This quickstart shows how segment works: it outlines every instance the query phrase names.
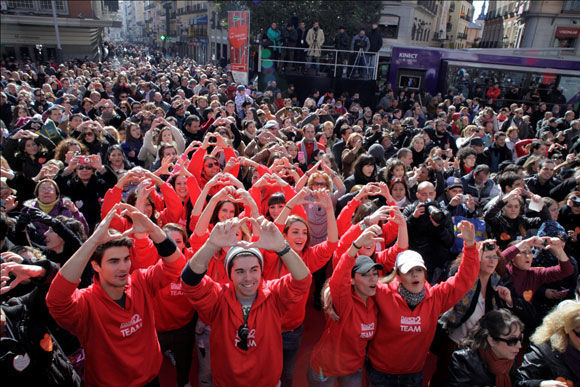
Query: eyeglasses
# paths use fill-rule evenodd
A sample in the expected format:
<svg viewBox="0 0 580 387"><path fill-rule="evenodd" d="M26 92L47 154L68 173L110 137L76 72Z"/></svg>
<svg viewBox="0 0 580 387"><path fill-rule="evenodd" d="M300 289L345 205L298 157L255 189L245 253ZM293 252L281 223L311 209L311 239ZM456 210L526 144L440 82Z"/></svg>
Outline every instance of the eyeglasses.
<svg viewBox="0 0 580 387"><path fill-rule="evenodd" d="M124 99L129 97L126 95L122 95L119 97Z"/></svg>
<svg viewBox="0 0 580 387"><path fill-rule="evenodd" d="M486 251L495 251L496 249L496 245L495 243L491 243L487 242L483 244L483 250Z"/></svg>
<svg viewBox="0 0 580 387"><path fill-rule="evenodd" d="M95 170L90 166L85 166L81 165L77 167L77 170Z"/></svg>
<svg viewBox="0 0 580 387"><path fill-rule="evenodd" d="M522 334L518 337L509 338L505 339L507 338L492 337L494 340L503 342L507 344L509 346L514 346L523 341L523 334Z"/></svg>
<svg viewBox="0 0 580 387"><path fill-rule="evenodd" d="M209 168L213 168L213 167L218 165L217 163L213 163L211 162L205 165L207 166L205 167Z"/></svg>
<svg viewBox="0 0 580 387"><path fill-rule="evenodd" d="M239 328L237 333L240 340L237 344L237 347L245 351L249 350L248 349L248 339L249 329L247 323L243 323Z"/></svg>
<svg viewBox="0 0 580 387"><path fill-rule="evenodd" d="M327 187L327 183L325 182L316 182L316 181L311 184L314 186L320 186Z"/></svg>

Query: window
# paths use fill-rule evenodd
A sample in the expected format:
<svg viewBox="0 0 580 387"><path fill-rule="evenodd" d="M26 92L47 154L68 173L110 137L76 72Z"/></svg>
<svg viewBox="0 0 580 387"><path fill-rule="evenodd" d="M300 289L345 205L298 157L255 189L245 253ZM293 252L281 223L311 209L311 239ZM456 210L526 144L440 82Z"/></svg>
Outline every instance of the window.
<svg viewBox="0 0 580 387"><path fill-rule="evenodd" d="M33 0L7 0L7 5L8 9L23 9L34 10L34 4Z"/></svg>
<svg viewBox="0 0 580 387"><path fill-rule="evenodd" d="M393 15L383 15L382 18L383 22L380 26L381 34L384 39L398 39L399 20L399 16Z"/></svg>
<svg viewBox="0 0 580 387"><path fill-rule="evenodd" d="M40 0L39 3L39 8L42 10L46 10L52 12L52 5L50 0ZM55 8L57 11L63 11L65 10L64 1L62 0L59 0L55 1Z"/></svg>
<svg viewBox="0 0 580 387"><path fill-rule="evenodd" d="M575 13L576 12L580 12L580 0L565 0L563 5L562 12L571 12Z"/></svg>
<svg viewBox="0 0 580 387"><path fill-rule="evenodd" d="M8 0L6 3L8 10L25 10L38 13L45 14L52 14L52 4L50 0ZM55 7L57 14L68 14L68 8L66 0L55 0Z"/></svg>

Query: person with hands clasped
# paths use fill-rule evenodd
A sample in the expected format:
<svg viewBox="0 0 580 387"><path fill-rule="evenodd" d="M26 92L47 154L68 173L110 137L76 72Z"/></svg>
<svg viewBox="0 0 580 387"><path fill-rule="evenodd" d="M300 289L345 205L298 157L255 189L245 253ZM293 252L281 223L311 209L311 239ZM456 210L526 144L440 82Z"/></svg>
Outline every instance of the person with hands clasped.
<svg viewBox="0 0 580 387"><path fill-rule="evenodd" d="M524 215L525 197L531 196L532 201L540 204L540 208L544 205L540 197L536 195L532 195L522 187L518 187L508 193L494 203L484 214L486 225L488 235L496 240L501 249L505 249L511 242L522 239L527 236L527 230L539 228L544 221L549 219L549 214L546 210L541 212L535 217L529 217Z"/></svg>
<svg viewBox="0 0 580 387"><path fill-rule="evenodd" d="M409 242L406 222L404 217L397 207L383 206L365 218L360 222L350 227L341 237L335 253L336 260L333 260L334 270L341 256L349 249L351 244L355 243L360 255L368 256L378 263L385 267L386 274L394 268L396 256L401 252L409 249ZM372 228L377 235L381 235L380 240L376 243L367 239L359 240L361 236L367 228ZM386 249L382 248L388 243L384 240L389 237L389 243L392 242L391 229L386 227L389 223L396 226L395 230L397 239L394 245ZM388 222L381 226L382 222Z"/></svg>
<svg viewBox="0 0 580 387"><path fill-rule="evenodd" d="M426 279L426 267L420 254L410 249L398 254L395 266L394 279L388 284L378 283L375 298L378 309L377 329L374 339L369 343L368 356L367 377L371 386L390 385L422 386L422 373L428 350L434 336L439 315L454 305L471 288L477 277L479 265L474 226L465 220L457 226L461 232L460 237L464 240L463 259L456 275L434 286L430 286Z"/></svg>
<svg viewBox="0 0 580 387"><path fill-rule="evenodd" d="M61 268L51 284L46 300L50 313L58 324L78 337L86 353L85 383L92 385L122 386L147 384L155 380L161 366L162 358L155 329L152 296L178 276L181 266L178 260L181 255L174 241L145 215L132 206L125 204L116 204L89 238ZM141 233L148 233L162 259L155 265L143 270L137 270L130 274L131 261L130 248L133 242L127 236ZM109 226L118 211L132 219L132 228L122 234L110 232ZM89 261L96 274L93 284L84 290L77 289L81 274Z"/></svg>
<svg viewBox="0 0 580 387"><path fill-rule="evenodd" d="M252 218L240 219L234 218L216 224L208 239L189 262L182 272L183 289L202 320L210 325L211 366L214 386L251 385L273 386L278 384L282 370L282 320L285 313L307 295L311 282L311 277L308 268L297 253L293 250L275 225L262 218L257 220ZM265 282L263 276L263 256L259 249L269 250L279 255L290 273L276 280ZM219 284L206 275L209 262L218 250L230 247L225 260L225 267L231 283ZM251 243L239 241L236 235L244 223L250 223L253 231L259 239Z"/></svg>
<svg viewBox="0 0 580 387"><path fill-rule="evenodd" d="M313 191L305 187L300 190L296 196L289 200L275 222L278 227L283 230L283 235L291 247L302 259L312 274L322 268L331 258L338 242L338 230L330 192L326 189ZM284 369L281 380L283 386L291 386L295 367L295 361L302 337L303 325L308 297L308 291L299 302L290 309L284 317L283 323L284 353ZM312 236L309 225L304 219L294 215L289 216L290 212L294 207L301 205L317 205L324 208L326 212L327 228L327 240L312 247L311 240ZM268 279L278 278L287 273L287 269L279 258L270 253L265 253L264 277ZM320 293L314 296L319 299ZM308 199L309 194L312 199Z"/></svg>
<svg viewBox="0 0 580 387"><path fill-rule="evenodd" d="M565 242L558 238L535 236L513 244L501 253L505 258L506 270L513 284L517 294L523 296L526 301L531 302L534 293L542 284L557 281L565 278L573 274L574 270L573 266L564 250ZM543 249L548 249L559 260L559 265L545 268L536 267L532 267L533 256L532 247Z"/></svg>
<svg viewBox="0 0 580 387"><path fill-rule="evenodd" d="M332 276L323 290L324 309L328 313L325 330L322 337L314 348L308 372L308 379L311 386L333 386L337 378L340 386L360 386L362 382L362 370L368 342L373 339L377 325L377 311L374 298L380 273L393 267L397 253L401 251L396 245L385 251L386 256L379 262L361 252L361 246L374 246L383 241L381 228L376 224L367 228L354 240L346 253L341 256ZM401 224L405 223L403 216L396 209ZM406 238L406 226L399 228L400 232L404 232ZM388 266L382 266L382 261L386 261ZM401 240L397 243L406 243Z"/></svg>

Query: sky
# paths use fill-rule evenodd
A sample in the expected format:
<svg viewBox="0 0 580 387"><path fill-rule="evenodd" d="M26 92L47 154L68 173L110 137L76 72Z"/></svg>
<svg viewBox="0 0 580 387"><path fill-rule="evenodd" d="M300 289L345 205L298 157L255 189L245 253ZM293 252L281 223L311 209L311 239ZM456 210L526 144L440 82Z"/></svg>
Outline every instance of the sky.
<svg viewBox="0 0 580 387"><path fill-rule="evenodd" d="M484 3L485 3L485 0L475 0L473 1L474 9L473 20L476 20L479 16Z"/></svg>

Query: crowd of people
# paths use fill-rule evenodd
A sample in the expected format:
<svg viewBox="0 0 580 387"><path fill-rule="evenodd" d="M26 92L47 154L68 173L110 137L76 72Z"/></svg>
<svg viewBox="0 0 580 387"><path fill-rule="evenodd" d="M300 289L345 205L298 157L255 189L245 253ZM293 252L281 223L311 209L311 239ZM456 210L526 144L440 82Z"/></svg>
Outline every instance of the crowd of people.
<svg viewBox="0 0 580 387"><path fill-rule="evenodd" d="M119 45L107 61L97 63L81 60L45 64L1 62L0 118L2 147L0 196L1 312L0 366L3 380L14 385L159 385L159 373L164 356L174 364L178 386L187 386L195 353L199 386L293 386L305 320L324 312L326 323L311 354L306 377L311 386L441 386L580 386L580 297L578 281L580 206L580 122L577 108L537 100L498 107L499 95L492 101L448 94L419 99L414 93L385 86L376 103L361 100L357 90L337 96L331 90L315 91L300 101L293 86L281 91L272 81L265 90L237 83L226 69L179 58L169 58L139 46ZM436 358L435 371L426 367L427 358Z"/></svg>
<svg viewBox="0 0 580 387"><path fill-rule="evenodd" d="M344 26L339 26L332 45L317 20L313 22L311 27L307 28L305 22L292 18L281 31L274 21L260 39L261 47L269 50L268 59L274 60L274 66L281 72L291 72L296 71L311 75L314 66L317 76L321 75L321 63L338 64L337 71L331 71L335 76L347 78L359 78L370 79L377 55L383 44L383 38L377 22L372 24L368 34L365 27L360 28L358 33L351 38L345 30Z"/></svg>

